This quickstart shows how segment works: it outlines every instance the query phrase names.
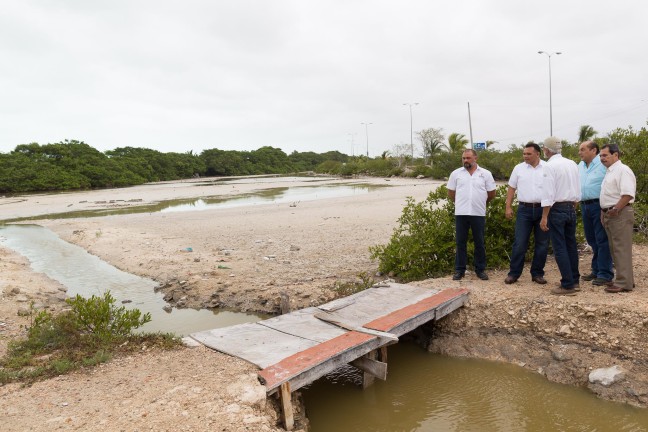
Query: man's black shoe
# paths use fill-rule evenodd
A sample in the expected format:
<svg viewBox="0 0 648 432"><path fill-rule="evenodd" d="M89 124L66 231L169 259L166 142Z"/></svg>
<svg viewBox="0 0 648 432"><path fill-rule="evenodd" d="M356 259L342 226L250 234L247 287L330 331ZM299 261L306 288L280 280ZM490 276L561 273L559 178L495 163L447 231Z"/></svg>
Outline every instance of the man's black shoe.
<svg viewBox="0 0 648 432"><path fill-rule="evenodd" d="M592 281L596 279L597 277L597 275L593 273L589 273L591 274L581 276L581 279L585 281Z"/></svg>
<svg viewBox="0 0 648 432"><path fill-rule="evenodd" d="M484 280L489 280L489 279L488 275L484 272L477 272L476 274L479 279Z"/></svg>
<svg viewBox="0 0 648 432"><path fill-rule="evenodd" d="M452 278L454 280L460 280L464 277L464 273L459 272L455 272Z"/></svg>

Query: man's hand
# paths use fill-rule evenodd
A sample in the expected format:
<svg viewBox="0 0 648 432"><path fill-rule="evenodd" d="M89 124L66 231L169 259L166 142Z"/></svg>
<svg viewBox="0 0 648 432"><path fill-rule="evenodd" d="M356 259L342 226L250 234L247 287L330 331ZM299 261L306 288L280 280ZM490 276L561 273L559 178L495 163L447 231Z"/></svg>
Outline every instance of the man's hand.
<svg viewBox="0 0 648 432"><path fill-rule="evenodd" d="M542 217L540 224L540 228L544 231L549 231L548 223L548 219L546 217Z"/></svg>
<svg viewBox="0 0 648 432"><path fill-rule="evenodd" d="M507 206L505 212L505 218L509 220L511 220L513 216L513 211L511 207L509 206Z"/></svg>

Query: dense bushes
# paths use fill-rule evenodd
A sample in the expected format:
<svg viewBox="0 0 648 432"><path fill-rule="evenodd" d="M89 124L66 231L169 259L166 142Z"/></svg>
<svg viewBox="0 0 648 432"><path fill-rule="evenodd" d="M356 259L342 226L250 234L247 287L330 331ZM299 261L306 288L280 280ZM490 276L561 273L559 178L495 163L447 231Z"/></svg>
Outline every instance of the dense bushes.
<svg viewBox="0 0 648 432"><path fill-rule="evenodd" d="M439 276L451 273L454 267L455 247L455 233L454 202L447 200L447 187L441 186L429 194L424 201L416 203L410 196L388 244L370 247L371 257L379 261L379 270L384 273L389 273L405 281ZM497 189L496 197L487 207L485 239L489 267L503 267L508 265L512 244L513 222L508 220L504 216L506 193L506 187L502 186ZM474 246L469 241L468 246L469 256L472 256Z"/></svg>

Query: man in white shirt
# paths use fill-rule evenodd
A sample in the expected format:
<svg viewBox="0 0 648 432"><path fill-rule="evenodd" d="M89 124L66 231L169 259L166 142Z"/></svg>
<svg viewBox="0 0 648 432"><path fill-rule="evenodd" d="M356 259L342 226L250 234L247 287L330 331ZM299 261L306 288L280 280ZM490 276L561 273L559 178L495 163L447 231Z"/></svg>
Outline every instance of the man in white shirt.
<svg viewBox="0 0 648 432"><path fill-rule="evenodd" d="M607 234L612 257L616 270L616 279L605 287L606 292L615 293L630 291L634 288L634 283L632 259L632 246L634 222L634 211L632 207L636 194L636 178L631 169L619 160L619 147L611 144L602 146L600 154L601 163L608 169L601 185L600 203L601 209L601 219Z"/></svg>
<svg viewBox="0 0 648 432"><path fill-rule="evenodd" d="M489 280L485 272L486 264L486 256L484 238L486 207L487 203L495 197L496 186L491 172L477 165L477 153L474 149L464 150L462 157L463 167L455 170L451 173L447 186L449 199L455 203L455 225L456 243L455 272L452 280L459 280L464 277L467 263L467 242L469 228L472 232L474 245L474 265L476 276L483 280Z"/></svg>
<svg viewBox="0 0 648 432"><path fill-rule="evenodd" d="M573 295L580 290L579 281L578 256L576 236L576 227L577 223L575 207L577 202L581 200L581 191L578 167L575 162L561 156L562 144L561 140L555 137L549 137L544 142L543 149L547 162L543 169L544 182L542 190L542 201L543 213L540 225L543 230L549 232L556 262L561 274L560 285L550 292L556 295Z"/></svg>
<svg viewBox="0 0 648 432"><path fill-rule="evenodd" d="M513 218L512 202L517 192L518 206L515 224L515 234L510 263L510 270L504 281L507 285L517 281L522 273L531 233L534 232L534 252L530 270L532 281L542 285L548 283L544 278L544 268L547 256L549 243L549 234L539 227L543 212L541 202L542 197L543 171L544 161L540 159L541 150L539 145L531 142L525 145L523 151L524 162L515 166L509 179L507 194L505 216L508 220Z"/></svg>

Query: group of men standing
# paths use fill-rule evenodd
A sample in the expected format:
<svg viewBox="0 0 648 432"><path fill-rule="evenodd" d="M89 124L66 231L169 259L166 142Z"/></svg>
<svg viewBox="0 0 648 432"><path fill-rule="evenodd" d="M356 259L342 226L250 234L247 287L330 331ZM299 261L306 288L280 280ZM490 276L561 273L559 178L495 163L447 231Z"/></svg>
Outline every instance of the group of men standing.
<svg viewBox="0 0 648 432"><path fill-rule="evenodd" d="M548 137L541 146L531 142L523 148L523 161L514 168L508 183L505 218L513 219L513 201L516 194L518 199L514 241L509 272L504 282L513 285L521 276L531 234L534 234L534 250L530 270L532 282L546 284L544 269L550 241L561 277L560 284L550 291L557 295L575 295L580 289L580 280L589 281L611 293L630 291L634 288L632 260L632 240L634 217L632 206L636 192L636 179L631 169L621 162L618 145L607 144L600 148L594 141L585 141L579 145L580 165L562 156L562 141L555 137ZM482 280L487 280L484 235L486 206L495 196L495 183L489 171L477 165L477 153L473 150L465 150L462 156L463 167L452 172L447 185L449 197L455 204L456 251L454 280L463 279L466 270L468 229L471 229L475 248L474 257L475 274ZM593 252L590 272L582 277L579 272L576 233L577 220L576 208L581 205L582 221L586 239ZM542 151L547 161L539 158Z"/></svg>

